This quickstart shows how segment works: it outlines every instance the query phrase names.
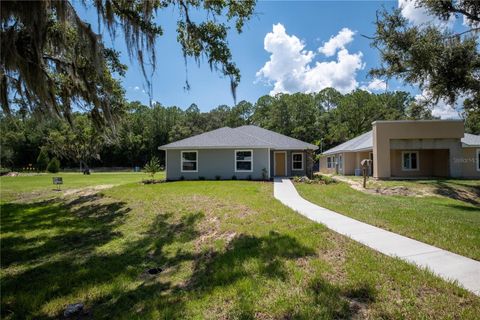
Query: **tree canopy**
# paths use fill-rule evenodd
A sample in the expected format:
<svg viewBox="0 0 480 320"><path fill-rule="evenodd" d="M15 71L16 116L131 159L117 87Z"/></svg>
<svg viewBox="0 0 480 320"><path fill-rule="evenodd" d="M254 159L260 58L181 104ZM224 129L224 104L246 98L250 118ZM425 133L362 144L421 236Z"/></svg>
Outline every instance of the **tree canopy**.
<svg viewBox="0 0 480 320"><path fill-rule="evenodd" d="M379 12L376 23L376 32L373 38L372 46L378 48L382 62L381 66L370 71L372 75L387 78L396 77L414 85L419 85L426 94L428 103L433 104L438 103L440 99L453 106L457 100L462 100L466 112L479 112L480 106L480 55L478 43L478 38L480 30L480 0L416 0L416 6L424 9L433 16L431 22L421 25L414 25L402 16L401 9ZM467 29L461 32L456 32L448 26L449 20L453 17L462 19Z"/></svg>
<svg viewBox="0 0 480 320"><path fill-rule="evenodd" d="M75 167L80 165L97 166L142 166L155 155L164 164L164 154L157 149L164 144L225 126L236 127L247 124L254 124L307 142L319 144L325 150L365 132L371 130L371 123L376 120L415 119L429 119L433 118L429 109L415 103L411 95L404 92L396 92L375 94L360 90L347 94L342 94L334 89L328 88L317 93L307 94L300 93L292 94L264 95L255 102L241 101L233 106L221 105L207 112L202 112L199 106L193 104L184 109L174 106L166 106L156 103L151 107L135 102L126 103L125 112L118 122L115 139L111 139L111 134L95 127L91 119L91 114L76 112L72 113L73 128L61 119L41 119L34 114L19 110L8 116L1 114L0 123L1 162L4 167L22 167L37 163L36 159L41 151L48 151L48 156L60 158L62 166Z"/></svg>
<svg viewBox="0 0 480 320"><path fill-rule="evenodd" d="M0 1L1 33L0 102L5 113L11 112L13 105L42 114L61 116L71 122L72 110L76 107L89 112L96 126L114 122L122 112L124 92L117 77L124 75L126 68L120 61L118 52L105 46L103 38L93 30L90 24L79 17L70 0L21 1ZM142 0L129 1L119 0L82 1L83 5L91 4L97 13L99 24L105 26L113 37L119 27L123 31L130 58L138 60L150 87L145 67L146 63L154 69L156 60L155 40L164 33L162 28L156 21L156 14L161 10L173 9L178 14L177 27L177 38L185 58L192 57L198 62L204 56L211 68L230 78L233 95L240 80L240 72L233 61L227 40L230 22L234 24L237 32L241 32L243 26L253 13L255 1ZM192 12L202 11L205 18L200 20L192 18Z"/></svg>

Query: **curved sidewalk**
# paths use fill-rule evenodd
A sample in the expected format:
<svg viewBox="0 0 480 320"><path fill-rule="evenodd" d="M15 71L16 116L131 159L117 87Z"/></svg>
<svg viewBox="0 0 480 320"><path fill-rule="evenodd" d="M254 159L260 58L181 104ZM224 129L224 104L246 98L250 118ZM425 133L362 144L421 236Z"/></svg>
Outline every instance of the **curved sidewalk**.
<svg viewBox="0 0 480 320"><path fill-rule="evenodd" d="M302 198L298 193L290 179L280 178L274 178L274 197L287 206L312 220L323 224L333 230L384 254L394 257L398 257L406 261L428 269L442 278L448 280L457 280L458 284L477 295L480 295L480 262L391 232L384 230L337 213L314 204Z"/></svg>

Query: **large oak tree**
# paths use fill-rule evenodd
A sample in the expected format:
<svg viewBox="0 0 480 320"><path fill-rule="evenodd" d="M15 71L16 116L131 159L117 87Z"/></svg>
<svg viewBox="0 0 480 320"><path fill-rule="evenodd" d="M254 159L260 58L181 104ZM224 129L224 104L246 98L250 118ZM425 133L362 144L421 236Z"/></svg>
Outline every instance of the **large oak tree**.
<svg viewBox="0 0 480 320"><path fill-rule="evenodd" d="M419 8L425 9L432 17L432 22L421 25L413 25L403 16L400 9L379 12L376 24L376 33L371 44L379 50L382 63L379 68L371 70L371 75L389 78L394 77L401 79L409 83L417 85L428 94L429 102L435 105L440 99L452 105L457 101L463 100L464 112L472 118L473 114L480 112L480 56L478 40L480 29L480 0L416 0L415 4ZM449 21L454 17L462 20L466 27L464 31L457 32L447 26Z"/></svg>
<svg viewBox="0 0 480 320"><path fill-rule="evenodd" d="M125 73L126 67L119 60L119 53L105 46L103 38L93 30L88 22L81 19L71 1L65 0L45 0L41 1L0 1L1 34L0 101L4 112L8 113L17 106L26 110L49 115L57 115L70 120L75 107L88 111L96 124L114 123L116 117L122 110L124 92L117 78ZM185 58L192 57L198 62L204 57L211 68L230 78L232 92L235 96L235 89L240 80L240 72L233 61L227 40L230 24L234 24L236 31L241 32L244 22L253 14L255 0L236 1L232 0L203 1L197 0L97 0L80 2L91 10L96 10L99 21L113 36L118 28L123 32L131 60L137 59L146 76L145 66L154 69L157 58L155 50L155 40L164 33L157 21L157 13L162 10L169 10L177 13L177 38Z"/></svg>

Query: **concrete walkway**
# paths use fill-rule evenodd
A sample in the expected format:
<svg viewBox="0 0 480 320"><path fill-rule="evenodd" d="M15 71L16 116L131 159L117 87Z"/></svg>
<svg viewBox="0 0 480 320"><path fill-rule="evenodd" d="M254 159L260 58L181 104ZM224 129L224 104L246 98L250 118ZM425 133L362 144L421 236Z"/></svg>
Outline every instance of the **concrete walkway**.
<svg viewBox="0 0 480 320"><path fill-rule="evenodd" d="M290 179L280 178L274 178L274 195L280 202L312 220L323 224L333 230L382 253L394 257L398 257L409 262L428 269L437 275L447 280L457 280L458 284L477 295L480 295L480 262L391 232L379 228L342 215L314 204L302 198L298 193Z"/></svg>

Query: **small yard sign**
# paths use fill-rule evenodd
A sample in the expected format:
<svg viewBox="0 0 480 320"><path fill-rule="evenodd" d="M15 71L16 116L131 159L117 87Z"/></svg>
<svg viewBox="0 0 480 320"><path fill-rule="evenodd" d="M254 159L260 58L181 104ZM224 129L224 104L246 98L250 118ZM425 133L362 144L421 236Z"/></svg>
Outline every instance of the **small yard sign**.
<svg viewBox="0 0 480 320"><path fill-rule="evenodd" d="M51 179L53 179L53 183L55 186L56 184L59 191L60 189L60 185L63 184L63 178L61 177L54 177Z"/></svg>

